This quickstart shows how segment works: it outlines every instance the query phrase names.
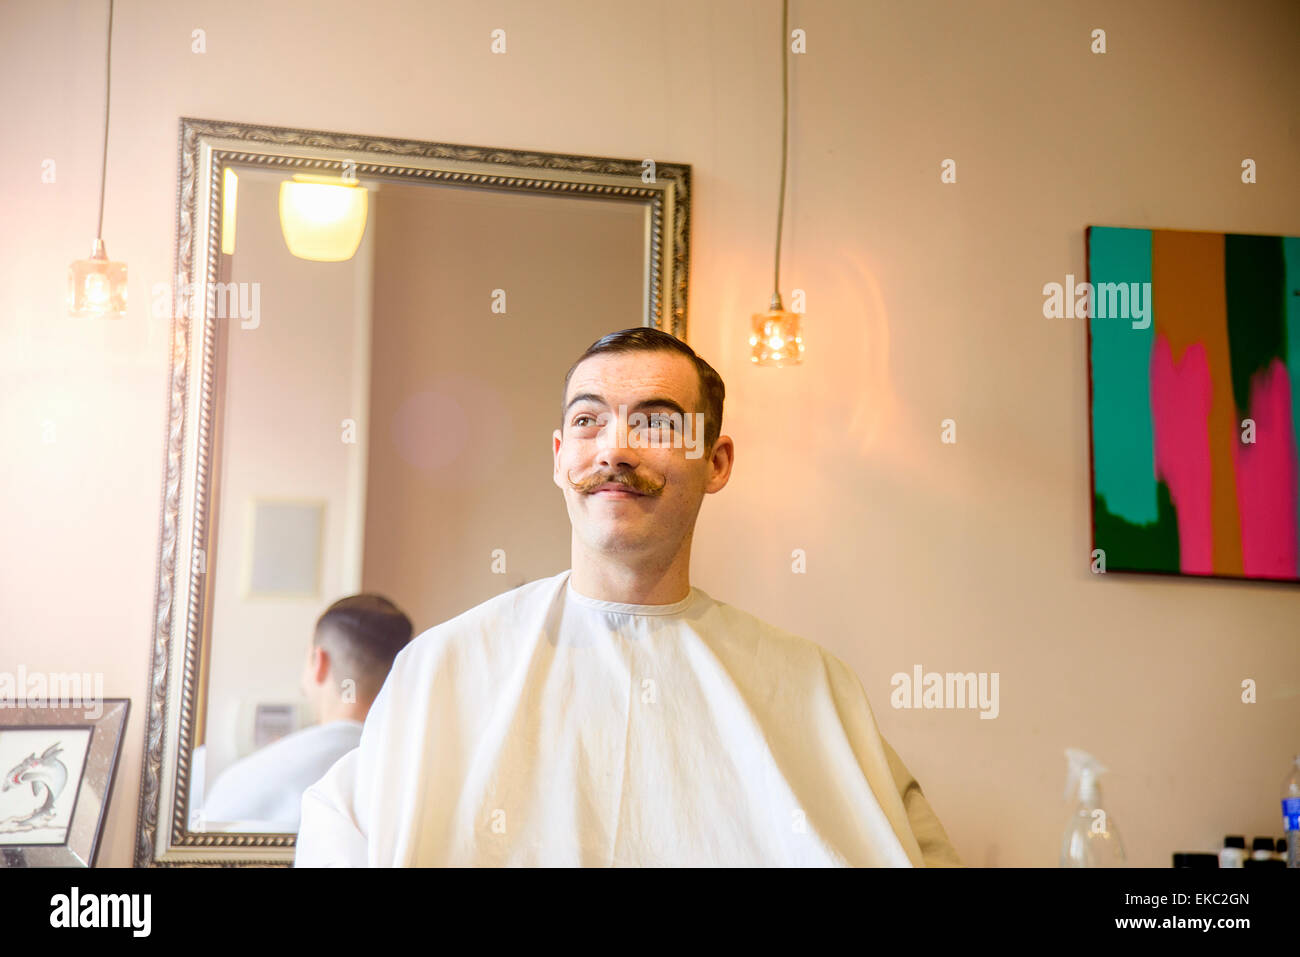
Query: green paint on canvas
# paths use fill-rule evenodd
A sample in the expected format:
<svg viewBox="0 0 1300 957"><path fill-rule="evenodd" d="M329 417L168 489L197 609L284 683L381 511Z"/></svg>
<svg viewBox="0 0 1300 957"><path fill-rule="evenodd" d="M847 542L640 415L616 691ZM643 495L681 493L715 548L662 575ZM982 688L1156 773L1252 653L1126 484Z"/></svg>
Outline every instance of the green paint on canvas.
<svg viewBox="0 0 1300 957"><path fill-rule="evenodd" d="M1129 522L1109 510L1107 500L1100 493L1094 498L1095 546L1106 553L1107 571L1143 571L1180 572L1180 556L1176 509L1173 505L1167 485L1162 480L1155 484L1159 515L1156 522L1142 524Z"/></svg>
<svg viewBox="0 0 1300 957"><path fill-rule="evenodd" d="M1251 381L1255 374L1267 368L1272 360L1286 361L1286 332L1284 302L1286 272L1282 237L1227 234L1225 238L1225 275L1228 331L1233 394L1239 416L1250 415Z"/></svg>
<svg viewBox="0 0 1300 957"><path fill-rule="evenodd" d="M1284 237L1283 244L1285 266L1284 305L1286 316L1286 362L1291 389L1292 428L1295 436L1295 448L1300 452L1300 237ZM1297 540L1300 541L1300 508L1297 508ZM1300 574L1299 566L1296 574Z"/></svg>
<svg viewBox="0 0 1300 957"><path fill-rule="evenodd" d="M1150 390L1150 363L1154 340L1154 321L1145 329L1134 329L1129 319L1091 317L1092 415L1095 493L1106 501L1116 517L1141 526L1158 519ZM1151 231L1093 226L1089 231L1089 280L1095 287L1102 282L1151 283Z"/></svg>

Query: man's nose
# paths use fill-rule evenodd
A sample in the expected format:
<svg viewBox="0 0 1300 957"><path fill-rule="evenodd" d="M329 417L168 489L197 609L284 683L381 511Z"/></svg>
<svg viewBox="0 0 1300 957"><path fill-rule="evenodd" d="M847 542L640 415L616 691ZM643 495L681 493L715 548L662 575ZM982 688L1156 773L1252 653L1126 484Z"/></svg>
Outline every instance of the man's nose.
<svg viewBox="0 0 1300 957"><path fill-rule="evenodd" d="M620 423L616 416L610 416L598 436L596 460L599 465L607 469L614 469L624 465L634 469L640 461L626 442L626 423Z"/></svg>

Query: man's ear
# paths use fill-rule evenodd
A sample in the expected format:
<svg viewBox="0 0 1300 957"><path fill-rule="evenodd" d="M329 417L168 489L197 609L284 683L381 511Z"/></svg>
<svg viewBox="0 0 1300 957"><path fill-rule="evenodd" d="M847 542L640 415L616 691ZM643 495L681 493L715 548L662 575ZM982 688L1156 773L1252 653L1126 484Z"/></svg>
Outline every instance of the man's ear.
<svg viewBox="0 0 1300 957"><path fill-rule="evenodd" d="M729 480L734 462L734 442L730 436L722 435L716 441L710 457L710 467L712 474L705 487L706 493L715 493L723 488Z"/></svg>
<svg viewBox="0 0 1300 957"><path fill-rule="evenodd" d="M559 452L562 442L561 431L557 429L553 433L553 482L563 491L564 485L561 480L559 464Z"/></svg>
<svg viewBox="0 0 1300 957"><path fill-rule="evenodd" d="M322 646L317 645L312 648L311 674L314 682L319 685L324 682L329 673L332 664L329 653Z"/></svg>

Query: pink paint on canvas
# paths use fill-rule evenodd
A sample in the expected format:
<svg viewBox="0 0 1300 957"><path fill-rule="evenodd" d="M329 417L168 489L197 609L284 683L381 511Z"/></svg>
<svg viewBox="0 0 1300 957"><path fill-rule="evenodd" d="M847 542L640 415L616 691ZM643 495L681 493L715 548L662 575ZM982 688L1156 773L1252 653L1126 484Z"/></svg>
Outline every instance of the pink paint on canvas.
<svg viewBox="0 0 1300 957"><path fill-rule="evenodd" d="M1252 377L1249 417L1255 422L1255 443L1234 442L1232 446L1241 525L1241 537L1244 575L1255 577L1293 578L1297 567L1297 457L1291 407L1291 387L1287 367L1275 358L1269 366Z"/></svg>
<svg viewBox="0 0 1300 957"><path fill-rule="evenodd" d="M1167 338L1157 335L1151 361L1151 410L1154 436L1156 473L1167 485L1177 514L1180 566L1182 573L1208 575L1213 573L1212 478L1208 426L1213 390L1205 349L1199 342L1188 346L1181 362L1175 365Z"/></svg>

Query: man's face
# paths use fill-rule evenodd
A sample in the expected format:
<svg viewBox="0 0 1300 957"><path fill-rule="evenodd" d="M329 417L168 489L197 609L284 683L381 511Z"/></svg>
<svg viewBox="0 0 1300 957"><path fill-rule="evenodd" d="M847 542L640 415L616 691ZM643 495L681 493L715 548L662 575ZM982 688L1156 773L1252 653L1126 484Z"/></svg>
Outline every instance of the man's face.
<svg viewBox="0 0 1300 957"><path fill-rule="evenodd" d="M705 456L703 429L696 429L695 412L704 413L696 368L688 357L669 351L598 354L582 362L573 372L566 394L563 428L553 433L554 481L563 491L575 535L591 550L662 558L667 565L691 533L704 494L722 489L729 476L731 439L720 437L711 456ZM694 431L673 441L673 430L682 424Z"/></svg>

